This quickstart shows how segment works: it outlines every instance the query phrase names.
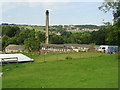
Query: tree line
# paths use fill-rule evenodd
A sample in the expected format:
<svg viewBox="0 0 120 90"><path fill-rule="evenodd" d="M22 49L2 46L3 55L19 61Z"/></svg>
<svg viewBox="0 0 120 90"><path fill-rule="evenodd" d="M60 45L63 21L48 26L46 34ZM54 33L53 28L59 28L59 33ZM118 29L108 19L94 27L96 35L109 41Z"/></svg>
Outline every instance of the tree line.
<svg viewBox="0 0 120 90"><path fill-rule="evenodd" d="M61 33L61 35L57 35L53 33L49 35L50 39L49 38L49 43L54 44L91 44L93 43L99 45L107 44L108 45L117 45L118 43L118 32L120 29L120 27L117 27L116 24L118 23L113 24L115 25L105 26L100 28L99 31L95 31L91 32L88 31L75 33L67 32L63 30ZM4 50L6 46L10 44L22 45L26 45L24 46L30 51L36 51L40 49L40 45L41 43L45 43L45 38L46 40L45 33L43 32L35 32L35 30L33 29L22 30L22 32L18 26L3 26L2 29L2 46Z"/></svg>

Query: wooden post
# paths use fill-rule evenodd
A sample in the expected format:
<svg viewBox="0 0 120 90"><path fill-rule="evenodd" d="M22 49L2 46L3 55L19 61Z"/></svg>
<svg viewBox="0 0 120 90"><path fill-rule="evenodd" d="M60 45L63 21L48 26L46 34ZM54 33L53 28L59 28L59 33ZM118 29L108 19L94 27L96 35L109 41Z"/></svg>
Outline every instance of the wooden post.
<svg viewBox="0 0 120 90"><path fill-rule="evenodd" d="M44 51L44 61L42 62L45 62L45 57L46 51Z"/></svg>
<svg viewBox="0 0 120 90"><path fill-rule="evenodd" d="M16 57L17 61L17 65L18 63L18 57Z"/></svg>

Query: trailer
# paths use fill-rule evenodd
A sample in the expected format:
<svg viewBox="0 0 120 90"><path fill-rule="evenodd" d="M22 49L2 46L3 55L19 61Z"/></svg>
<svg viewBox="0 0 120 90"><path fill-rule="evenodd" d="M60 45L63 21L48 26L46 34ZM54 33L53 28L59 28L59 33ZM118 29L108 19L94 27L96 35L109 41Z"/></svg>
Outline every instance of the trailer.
<svg viewBox="0 0 120 90"><path fill-rule="evenodd" d="M99 52L110 53L118 53L118 46L114 46L104 45L100 45L97 51Z"/></svg>

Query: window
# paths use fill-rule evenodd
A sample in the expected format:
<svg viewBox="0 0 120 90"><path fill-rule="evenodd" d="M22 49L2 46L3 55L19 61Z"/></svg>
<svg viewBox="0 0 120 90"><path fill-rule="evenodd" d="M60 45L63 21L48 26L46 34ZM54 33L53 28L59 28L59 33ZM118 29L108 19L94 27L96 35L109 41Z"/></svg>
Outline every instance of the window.
<svg viewBox="0 0 120 90"><path fill-rule="evenodd" d="M102 49L105 49L105 47L102 47Z"/></svg>

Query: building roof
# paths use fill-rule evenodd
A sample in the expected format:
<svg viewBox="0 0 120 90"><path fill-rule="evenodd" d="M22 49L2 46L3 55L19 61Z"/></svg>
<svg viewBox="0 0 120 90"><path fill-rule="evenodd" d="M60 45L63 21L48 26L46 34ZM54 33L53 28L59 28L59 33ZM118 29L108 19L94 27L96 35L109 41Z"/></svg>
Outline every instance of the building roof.
<svg viewBox="0 0 120 90"><path fill-rule="evenodd" d="M5 62L6 61L12 61L15 60L11 58L17 57L18 58L18 62L23 62L30 61L34 61L34 60L22 54L0 54L0 61L1 63L3 58Z"/></svg>
<svg viewBox="0 0 120 90"><path fill-rule="evenodd" d="M12 44L8 45L5 49L18 50L24 50L25 49L24 45L17 45Z"/></svg>

